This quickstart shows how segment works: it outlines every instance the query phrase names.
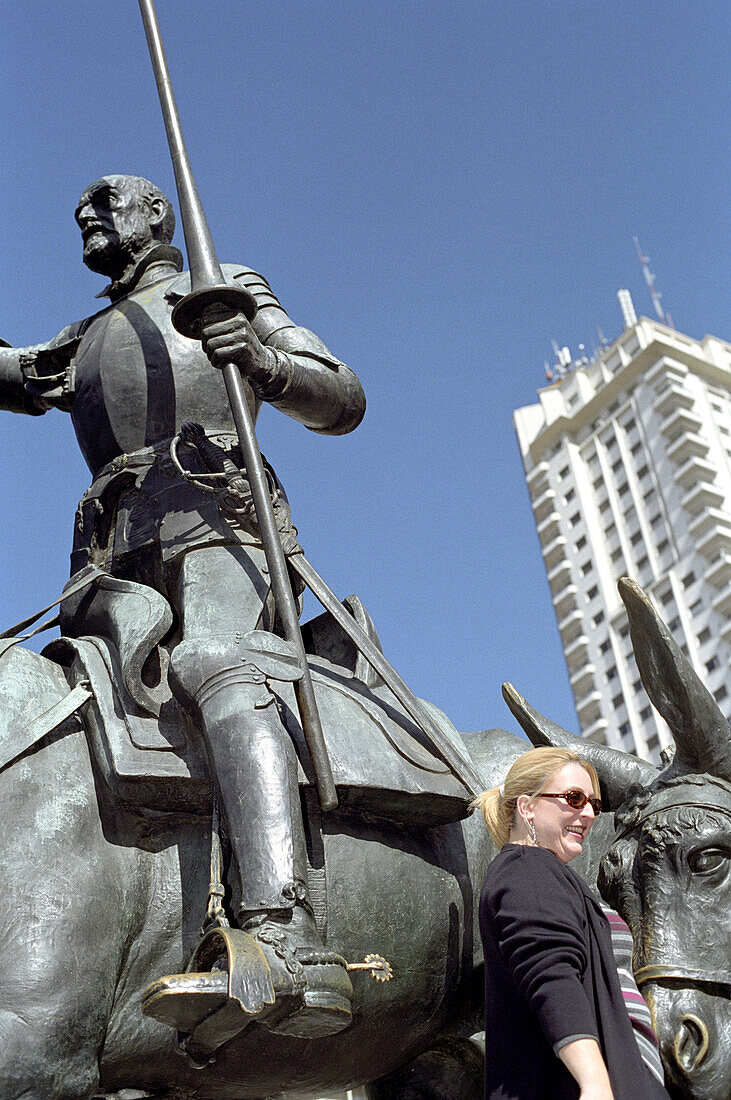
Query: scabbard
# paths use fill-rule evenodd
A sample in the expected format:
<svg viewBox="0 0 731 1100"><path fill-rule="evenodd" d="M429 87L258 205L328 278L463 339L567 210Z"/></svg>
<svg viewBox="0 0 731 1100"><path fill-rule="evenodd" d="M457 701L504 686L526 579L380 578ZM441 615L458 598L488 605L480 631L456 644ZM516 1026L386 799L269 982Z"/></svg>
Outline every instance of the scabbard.
<svg viewBox="0 0 731 1100"><path fill-rule="evenodd" d="M289 565L296 572L322 605L351 639L365 659L378 674L415 723L423 732L439 757L466 788L471 796L475 797L484 789L484 785L470 763L439 727L420 699L413 692L332 591L302 552L296 552L288 556Z"/></svg>

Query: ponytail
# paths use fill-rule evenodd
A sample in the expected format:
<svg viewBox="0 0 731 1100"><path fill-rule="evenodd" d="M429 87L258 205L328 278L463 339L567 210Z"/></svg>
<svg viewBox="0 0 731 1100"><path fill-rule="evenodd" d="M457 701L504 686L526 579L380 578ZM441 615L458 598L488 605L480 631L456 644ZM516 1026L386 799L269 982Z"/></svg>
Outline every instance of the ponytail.
<svg viewBox="0 0 731 1100"><path fill-rule="evenodd" d="M498 847L502 848L508 841L513 821L514 807L515 803L506 799L500 788L496 787L483 792L475 798L471 805L470 809L479 809L485 821L488 830Z"/></svg>

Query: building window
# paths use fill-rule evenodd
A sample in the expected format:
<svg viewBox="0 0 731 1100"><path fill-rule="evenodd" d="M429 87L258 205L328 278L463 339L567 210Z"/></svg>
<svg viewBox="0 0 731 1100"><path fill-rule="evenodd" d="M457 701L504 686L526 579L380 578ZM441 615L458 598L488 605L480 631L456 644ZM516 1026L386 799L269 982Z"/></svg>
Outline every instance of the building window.
<svg viewBox="0 0 731 1100"><path fill-rule="evenodd" d="M660 554L664 553L669 547L669 542L667 539L663 539L657 546L657 552Z"/></svg>
<svg viewBox="0 0 731 1100"><path fill-rule="evenodd" d="M696 577L693 571L691 571L682 578L682 585L686 588L690 587L695 581Z"/></svg>
<svg viewBox="0 0 731 1100"><path fill-rule="evenodd" d="M610 640L607 637L600 645L600 652L603 654L609 651L611 644Z"/></svg>
<svg viewBox="0 0 731 1100"><path fill-rule="evenodd" d="M630 629L627 624L620 629L619 634L622 639L626 639L629 635Z"/></svg>
<svg viewBox="0 0 731 1100"><path fill-rule="evenodd" d="M569 518L568 523L569 527L575 527L579 523L580 519L580 513L575 513Z"/></svg>
<svg viewBox="0 0 731 1100"><path fill-rule="evenodd" d="M632 686L635 693L639 693L642 689L643 685L640 679L633 680Z"/></svg>
<svg viewBox="0 0 731 1100"><path fill-rule="evenodd" d="M652 736L648 738L646 744L648 752L651 752L655 750L659 747L659 738L657 734L653 734Z"/></svg>
<svg viewBox="0 0 731 1100"><path fill-rule="evenodd" d="M640 453L642 449L642 445L639 441L631 447L631 454L636 457Z"/></svg>
<svg viewBox="0 0 731 1100"><path fill-rule="evenodd" d="M648 466L645 464L637 470L637 477L641 479L647 475L649 471L648 470Z"/></svg>
<svg viewBox="0 0 731 1100"><path fill-rule="evenodd" d="M659 513L652 517L650 521L650 525L652 529L657 529L661 525L662 521L662 517Z"/></svg>
<svg viewBox="0 0 731 1100"><path fill-rule="evenodd" d="M713 693L716 701L720 702L727 697L727 691L726 686L722 685Z"/></svg>
<svg viewBox="0 0 731 1100"><path fill-rule="evenodd" d="M608 682L616 678L617 670L616 666L611 666L606 673L606 678Z"/></svg>
<svg viewBox="0 0 731 1100"><path fill-rule="evenodd" d="M592 620L593 624L595 627L601 624L604 620L604 613L600 611Z"/></svg>
<svg viewBox="0 0 731 1100"><path fill-rule="evenodd" d="M712 672L720 666L720 661L717 656L713 656L710 660L705 663L705 667L708 673Z"/></svg>
<svg viewBox="0 0 731 1100"><path fill-rule="evenodd" d="M673 619L668 622L668 629L672 632L677 630L680 625L680 619L676 615Z"/></svg>
<svg viewBox="0 0 731 1100"><path fill-rule="evenodd" d="M703 608L703 601L700 599L698 599L690 606L689 611L691 615L697 615Z"/></svg>
<svg viewBox="0 0 731 1100"><path fill-rule="evenodd" d="M623 694L619 693L612 698L612 705L615 710L619 709L624 703L624 699Z"/></svg>
<svg viewBox="0 0 731 1100"><path fill-rule="evenodd" d="M616 564L622 557L622 552L621 548L616 548L611 554L611 558L612 562Z"/></svg>
<svg viewBox="0 0 731 1100"><path fill-rule="evenodd" d="M630 541L631 545L635 546L642 541L642 531L638 531L631 535Z"/></svg>
<svg viewBox="0 0 731 1100"><path fill-rule="evenodd" d="M586 536L581 536L575 545L575 549L578 551L582 550L586 545L587 539L586 541Z"/></svg>
<svg viewBox="0 0 731 1100"><path fill-rule="evenodd" d="M619 727L619 734L623 737L627 736L630 731L630 723L626 721L622 723Z"/></svg>
<svg viewBox="0 0 731 1100"><path fill-rule="evenodd" d="M641 571L645 569L649 564L649 558L645 555L637 561L637 569Z"/></svg>
<svg viewBox="0 0 731 1100"><path fill-rule="evenodd" d="M664 607L668 606L672 602L673 598L673 594L672 590L666 590L660 597L661 602Z"/></svg>
<svg viewBox="0 0 731 1100"><path fill-rule="evenodd" d="M569 472L569 467L565 466L560 469L557 476L559 480L564 480L568 476Z"/></svg>
<svg viewBox="0 0 731 1100"><path fill-rule="evenodd" d="M699 633L697 637L698 643L702 645L709 641L711 637L711 631L709 627L704 627Z"/></svg>
<svg viewBox="0 0 731 1100"><path fill-rule="evenodd" d="M621 468L623 463L621 457L612 464L611 468L613 473L617 473Z"/></svg>
<svg viewBox="0 0 731 1100"><path fill-rule="evenodd" d="M651 707L647 706L640 710L639 715L641 720L645 721L650 718L651 714Z"/></svg>
<svg viewBox="0 0 731 1100"><path fill-rule="evenodd" d="M629 487L628 483L624 482L617 490L619 496L621 497L625 495L629 491Z"/></svg>
<svg viewBox="0 0 731 1100"><path fill-rule="evenodd" d="M599 510L600 514L605 514L608 509L609 509L610 505L609 500L605 498L599 505Z"/></svg>
<svg viewBox="0 0 731 1100"><path fill-rule="evenodd" d="M580 569L582 576L587 576L591 572L592 568L592 561L588 560L581 564Z"/></svg>
<svg viewBox="0 0 731 1100"><path fill-rule="evenodd" d="M587 592L587 600L590 601L594 599L598 594L598 586L594 585Z"/></svg>
<svg viewBox="0 0 731 1100"><path fill-rule="evenodd" d="M563 501L567 504L575 497L575 491L572 487L566 494Z"/></svg>

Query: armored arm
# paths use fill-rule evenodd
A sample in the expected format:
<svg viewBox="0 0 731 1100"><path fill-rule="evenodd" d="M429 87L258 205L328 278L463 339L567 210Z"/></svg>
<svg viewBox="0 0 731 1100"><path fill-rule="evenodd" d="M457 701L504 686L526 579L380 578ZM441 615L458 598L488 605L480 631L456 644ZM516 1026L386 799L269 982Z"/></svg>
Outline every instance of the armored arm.
<svg viewBox="0 0 731 1100"><path fill-rule="evenodd" d="M359 380L353 371L333 356L321 340L310 330L294 325L264 278L256 273L248 271L237 277L257 298L258 310L253 322L253 328L265 351L264 368L259 376L251 379L258 396L313 430L325 434L346 434L358 426L365 412L365 396Z"/></svg>
<svg viewBox="0 0 731 1100"><path fill-rule="evenodd" d="M21 348L11 348L3 342L0 348L0 409L32 415L41 415L53 407L69 410L72 397L72 359L78 345L83 323L68 326L52 340L45 343Z"/></svg>
<svg viewBox="0 0 731 1100"><path fill-rule="evenodd" d="M32 354L35 349L27 348L15 349L5 345L0 348L0 409L18 413L25 413L31 415L41 415L51 406L41 398L28 392L22 363L25 355Z"/></svg>

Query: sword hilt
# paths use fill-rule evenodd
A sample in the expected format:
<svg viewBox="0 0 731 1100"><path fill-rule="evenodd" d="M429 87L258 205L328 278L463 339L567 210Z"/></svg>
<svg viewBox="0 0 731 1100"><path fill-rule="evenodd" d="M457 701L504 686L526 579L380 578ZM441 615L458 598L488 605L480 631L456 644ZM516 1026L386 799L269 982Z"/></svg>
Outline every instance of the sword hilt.
<svg viewBox="0 0 731 1100"><path fill-rule="evenodd" d="M200 340L205 325L241 312L251 322L257 310L256 297L246 288L222 283L211 286L205 286L193 289L178 302L173 309L171 318L174 328L182 335L192 339Z"/></svg>

